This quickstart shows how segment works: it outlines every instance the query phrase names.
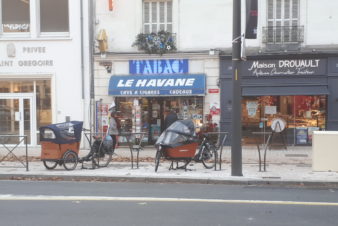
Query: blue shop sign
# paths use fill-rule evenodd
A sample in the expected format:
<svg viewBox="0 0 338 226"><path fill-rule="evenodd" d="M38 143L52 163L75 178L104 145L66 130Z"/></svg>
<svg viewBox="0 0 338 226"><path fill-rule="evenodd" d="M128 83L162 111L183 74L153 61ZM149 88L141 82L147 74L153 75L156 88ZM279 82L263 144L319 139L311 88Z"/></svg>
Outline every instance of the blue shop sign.
<svg viewBox="0 0 338 226"><path fill-rule="evenodd" d="M141 75L119 76L111 76L109 83L109 95L120 96L182 96L201 95L205 95L205 74L181 75L174 74L176 75Z"/></svg>
<svg viewBox="0 0 338 226"><path fill-rule="evenodd" d="M129 73L132 74L183 74L188 73L189 69L188 63L188 59L161 59L157 60L130 60L129 63Z"/></svg>

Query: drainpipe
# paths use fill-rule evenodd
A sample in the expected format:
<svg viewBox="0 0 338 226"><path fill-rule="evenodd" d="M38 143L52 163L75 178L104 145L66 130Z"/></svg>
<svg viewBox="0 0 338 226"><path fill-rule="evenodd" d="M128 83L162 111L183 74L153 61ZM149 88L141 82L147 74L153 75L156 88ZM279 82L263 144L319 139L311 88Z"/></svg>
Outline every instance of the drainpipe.
<svg viewBox="0 0 338 226"><path fill-rule="evenodd" d="M81 92L82 100L84 101L85 97L84 99L84 47L83 42L84 44L83 38L84 40L83 35L83 4L82 0L80 2L80 14L81 32L80 30L81 36L80 44L81 48L81 85L82 89Z"/></svg>
<svg viewBox="0 0 338 226"><path fill-rule="evenodd" d="M90 54L89 52L90 58L90 64L89 68L90 74L90 114L89 118L90 122L90 128L91 132L95 132L95 113L94 115L95 107L95 103L94 82L94 44L95 46L94 40L95 16L95 0L89 0L89 24L88 22L89 28L89 44Z"/></svg>

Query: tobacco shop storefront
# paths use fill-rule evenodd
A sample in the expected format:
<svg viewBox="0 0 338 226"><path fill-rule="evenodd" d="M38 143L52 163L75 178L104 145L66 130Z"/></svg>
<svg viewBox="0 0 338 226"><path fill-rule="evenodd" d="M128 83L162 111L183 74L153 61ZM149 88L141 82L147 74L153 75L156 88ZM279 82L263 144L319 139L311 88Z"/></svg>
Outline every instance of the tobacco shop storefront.
<svg viewBox="0 0 338 226"><path fill-rule="evenodd" d="M166 115L172 110L176 111L179 119L190 119L194 120L196 126L202 125L203 115L203 107L205 91L205 74L172 74L168 75L156 74L150 75L139 75L111 76L109 83L109 95L114 96L115 107L121 122L122 132L126 131L145 132L144 141L153 145L161 133L164 129L164 120Z"/></svg>
<svg viewBox="0 0 338 226"><path fill-rule="evenodd" d="M328 126L336 124L337 116L332 115L337 112L337 92L335 88L337 85L337 75L334 68L328 66L333 60L326 57L303 57L305 58L285 59L259 59L249 60L242 63L242 130L243 144L254 144L256 138L252 132L268 132L272 130L273 121L280 120L283 125L282 132L275 142L283 142L289 145L312 145L312 131L332 129L338 126ZM220 101L226 106L227 100ZM230 63L222 61L225 65ZM223 98L227 95L223 93Z"/></svg>

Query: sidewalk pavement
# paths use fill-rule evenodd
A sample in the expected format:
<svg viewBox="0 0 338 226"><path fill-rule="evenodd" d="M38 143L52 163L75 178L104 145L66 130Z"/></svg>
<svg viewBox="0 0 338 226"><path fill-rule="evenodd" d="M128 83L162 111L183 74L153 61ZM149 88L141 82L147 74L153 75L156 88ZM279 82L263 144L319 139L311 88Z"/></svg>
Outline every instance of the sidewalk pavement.
<svg viewBox="0 0 338 226"><path fill-rule="evenodd" d="M205 169L202 163L191 162L188 166L188 170L169 170L170 161L162 161L157 172L154 171L154 158L156 150L152 147L146 147L140 153L140 159L139 168L131 169L130 154L129 148L124 147L120 147L116 150L112 161L108 167L93 169L82 169L80 162L75 170L71 171L67 171L62 166L58 166L53 170L47 170L39 159L41 150L38 148L28 150L29 156L29 171L21 164L16 161L4 161L0 163L0 179L4 180L9 179L55 180L80 180L115 181L155 182L200 183L223 184L269 185L288 186L313 186L338 187L338 172L316 172L312 171L312 147L288 147L288 150L274 149L267 152L267 158L266 171L260 172L258 162L258 153L256 147L246 146L242 148L242 170L243 176L232 176L231 167L231 152L230 147L224 147L222 158L222 169L216 171L213 169ZM80 150L80 157L87 154L89 150ZM91 163L87 162L83 165L91 168ZM23 155L24 151L20 150L16 155ZM3 156L5 150L1 149L0 152Z"/></svg>

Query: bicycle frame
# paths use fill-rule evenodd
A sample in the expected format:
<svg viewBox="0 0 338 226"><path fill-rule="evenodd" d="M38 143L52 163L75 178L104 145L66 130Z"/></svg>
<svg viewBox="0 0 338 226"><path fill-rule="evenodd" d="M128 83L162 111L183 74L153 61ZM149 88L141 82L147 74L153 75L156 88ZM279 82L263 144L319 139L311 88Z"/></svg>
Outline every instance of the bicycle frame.
<svg viewBox="0 0 338 226"><path fill-rule="evenodd" d="M203 158L202 154L204 150L205 147L209 148L210 145L213 145L211 144L210 143L207 135L203 135L203 139L199 147L199 150L197 154L195 155L194 159L197 163L198 162L202 161L202 156Z"/></svg>
<svg viewBox="0 0 338 226"><path fill-rule="evenodd" d="M209 169L213 168L214 166L216 170L217 154L217 152L214 146L210 142L207 135L203 135L203 139L200 145L197 153L192 156L188 157L182 157L178 155L176 157L172 155L168 155L168 151L173 148L167 145L159 144L158 143L158 147L155 158L155 171L156 173L158 167L160 158L163 157L168 160L172 160L169 170L174 169L183 169L187 170L187 165L193 160L196 162L202 162L205 167ZM184 166L178 167L178 162L181 161L185 162ZM195 154L197 147L197 143L195 142L194 151ZM214 161L212 162L207 161L209 160L214 157ZM174 168L173 163L176 162L177 164L176 168ZM178 147L184 147L184 145L180 146ZM192 149L188 151L191 153Z"/></svg>

